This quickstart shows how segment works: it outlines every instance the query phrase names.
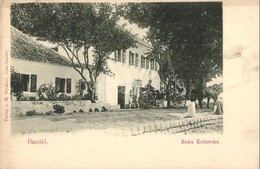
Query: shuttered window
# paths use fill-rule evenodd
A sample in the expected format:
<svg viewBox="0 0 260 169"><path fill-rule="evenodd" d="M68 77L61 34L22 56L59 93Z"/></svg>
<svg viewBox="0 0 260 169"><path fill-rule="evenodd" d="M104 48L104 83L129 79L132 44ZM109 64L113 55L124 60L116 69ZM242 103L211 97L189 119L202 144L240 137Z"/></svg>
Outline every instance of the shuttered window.
<svg viewBox="0 0 260 169"><path fill-rule="evenodd" d="M141 68L145 68L145 59L143 55L141 57Z"/></svg>
<svg viewBox="0 0 260 169"><path fill-rule="evenodd" d="M27 74L21 74L21 80L22 90L25 91L29 91L29 75Z"/></svg>
<svg viewBox="0 0 260 169"><path fill-rule="evenodd" d="M118 55L116 50L114 53L114 60L117 61L117 55Z"/></svg>
<svg viewBox="0 0 260 169"><path fill-rule="evenodd" d="M56 77L55 80L55 86L60 93L60 78Z"/></svg>
<svg viewBox="0 0 260 169"><path fill-rule="evenodd" d="M150 62L147 58L146 60L146 69L149 69L149 66Z"/></svg>
<svg viewBox="0 0 260 169"><path fill-rule="evenodd" d="M134 52L133 54L130 50L129 52L129 65L134 65Z"/></svg>
<svg viewBox="0 0 260 169"><path fill-rule="evenodd" d="M116 50L114 53L115 53L114 59L115 58L115 61L118 61L120 62L125 59L124 58L122 59L123 51L122 50ZM123 62L125 62L123 61ZM124 57L124 56L123 56Z"/></svg>
<svg viewBox="0 0 260 169"><path fill-rule="evenodd" d="M151 65L150 68L152 69L150 70L154 70L154 60L152 60L150 61Z"/></svg>
<svg viewBox="0 0 260 169"><path fill-rule="evenodd" d="M127 50L123 49L122 60L123 63L126 63L126 51Z"/></svg>
<svg viewBox="0 0 260 169"><path fill-rule="evenodd" d="M33 74L31 76L31 82L30 91L32 92L36 92L37 90L37 75Z"/></svg>
<svg viewBox="0 0 260 169"><path fill-rule="evenodd" d="M60 78L56 77L55 80L55 86L59 92L64 93L65 93L65 88L66 90L67 93L71 93L71 78L66 78L68 79L62 78Z"/></svg>
<svg viewBox="0 0 260 169"><path fill-rule="evenodd" d="M67 93L71 93L71 78L67 78L67 88L66 89Z"/></svg>
<svg viewBox="0 0 260 169"><path fill-rule="evenodd" d="M137 53L135 55L135 66L138 67L139 65L139 57Z"/></svg>
<svg viewBox="0 0 260 169"><path fill-rule="evenodd" d="M122 50L118 50L117 53L118 51L118 57L117 61L121 62L122 58L121 60L122 55L121 57L122 53Z"/></svg>

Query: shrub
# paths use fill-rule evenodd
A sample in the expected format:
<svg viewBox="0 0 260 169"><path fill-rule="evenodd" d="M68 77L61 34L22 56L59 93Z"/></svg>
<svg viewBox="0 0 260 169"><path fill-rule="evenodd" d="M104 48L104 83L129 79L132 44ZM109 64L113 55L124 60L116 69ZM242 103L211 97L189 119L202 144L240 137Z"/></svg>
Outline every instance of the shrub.
<svg viewBox="0 0 260 169"><path fill-rule="evenodd" d="M32 96L27 99L30 101L35 101L37 99L33 96Z"/></svg>
<svg viewBox="0 0 260 169"><path fill-rule="evenodd" d="M71 97L65 94L60 94L58 98L58 100L62 101L67 100L71 100Z"/></svg>
<svg viewBox="0 0 260 169"><path fill-rule="evenodd" d="M26 116L32 116L37 115L37 114L35 110L30 110L32 111L27 111L26 114Z"/></svg>
<svg viewBox="0 0 260 169"><path fill-rule="evenodd" d="M109 110L104 106L103 106L101 111L104 112Z"/></svg>
<svg viewBox="0 0 260 169"><path fill-rule="evenodd" d="M84 112L81 108L79 111L80 112L82 112L80 113Z"/></svg>
<svg viewBox="0 0 260 169"><path fill-rule="evenodd" d="M16 70L12 67L11 68L11 84L10 86L11 90L11 94L18 98L20 98L23 92L22 88L21 79L21 74L14 71Z"/></svg>
<svg viewBox="0 0 260 169"><path fill-rule="evenodd" d="M41 85L37 91L37 95L39 98L39 100L47 100L51 101L59 99L58 98L58 96L57 96L59 92L58 88L57 87L53 87L52 84L44 84L42 85Z"/></svg>
<svg viewBox="0 0 260 169"><path fill-rule="evenodd" d="M80 95L74 95L73 97L72 95L72 100L82 100L82 96Z"/></svg>
<svg viewBox="0 0 260 169"><path fill-rule="evenodd" d="M53 104L54 113L61 114L65 112L65 110L64 106L56 104L54 106Z"/></svg>
<svg viewBox="0 0 260 169"><path fill-rule="evenodd" d="M17 101L28 101L30 99L22 94L21 95L17 97Z"/></svg>
<svg viewBox="0 0 260 169"><path fill-rule="evenodd" d="M91 95L88 93L84 95L82 99L83 100L91 100Z"/></svg>
<svg viewBox="0 0 260 169"><path fill-rule="evenodd" d="M48 111L44 114L49 115L53 115L54 114L53 111Z"/></svg>

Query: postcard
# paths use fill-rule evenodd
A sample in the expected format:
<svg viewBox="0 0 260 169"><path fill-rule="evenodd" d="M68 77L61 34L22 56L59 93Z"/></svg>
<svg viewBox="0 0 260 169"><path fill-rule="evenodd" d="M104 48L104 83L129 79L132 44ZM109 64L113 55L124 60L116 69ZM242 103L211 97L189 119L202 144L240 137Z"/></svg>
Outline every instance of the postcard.
<svg viewBox="0 0 260 169"><path fill-rule="evenodd" d="M0 168L76 168L238 168L259 168L259 23L259 1L227 1L222 1L111 1L105 2L91 1L1 1L0 51L1 55L1 96Z"/></svg>

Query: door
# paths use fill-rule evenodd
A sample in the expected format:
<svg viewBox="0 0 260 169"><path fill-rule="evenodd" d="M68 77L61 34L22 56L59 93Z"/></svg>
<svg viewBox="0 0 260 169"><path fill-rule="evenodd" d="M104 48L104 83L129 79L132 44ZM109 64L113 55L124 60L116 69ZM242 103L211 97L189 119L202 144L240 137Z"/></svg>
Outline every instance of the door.
<svg viewBox="0 0 260 169"><path fill-rule="evenodd" d="M120 109L126 108L125 107L125 86L118 86L118 104L120 105Z"/></svg>

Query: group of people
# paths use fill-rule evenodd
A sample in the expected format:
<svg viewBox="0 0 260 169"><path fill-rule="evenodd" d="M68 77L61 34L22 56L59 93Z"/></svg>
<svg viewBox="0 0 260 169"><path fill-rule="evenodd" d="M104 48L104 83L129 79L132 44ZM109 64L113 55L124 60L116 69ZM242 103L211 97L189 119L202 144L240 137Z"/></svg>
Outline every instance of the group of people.
<svg viewBox="0 0 260 169"><path fill-rule="evenodd" d="M168 86L169 87L175 90L175 93L181 95L185 96L186 94L186 88L183 81L180 81L176 83L176 81L172 80L168 80L167 78L166 82ZM223 114L223 96L222 91L218 96L217 100L215 101L213 110L213 114L219 115ZM147 90L148 91L154 93L154 87L152 85L152 80L149 80L146 86ZM167 87L165 86L161 87L163 88Z"/></svg>
<svg viewBox="0 0 260 169"><path fill-rule="evenodd" d="M176 81L172 79L166 78L166 82L165 83L161 83L161 88L160 90L164 93L166 93L166 90L170 91L170 93L173 93L184 96L186 95L186 88L183 81L177 81L176 83Z"/></svg>

